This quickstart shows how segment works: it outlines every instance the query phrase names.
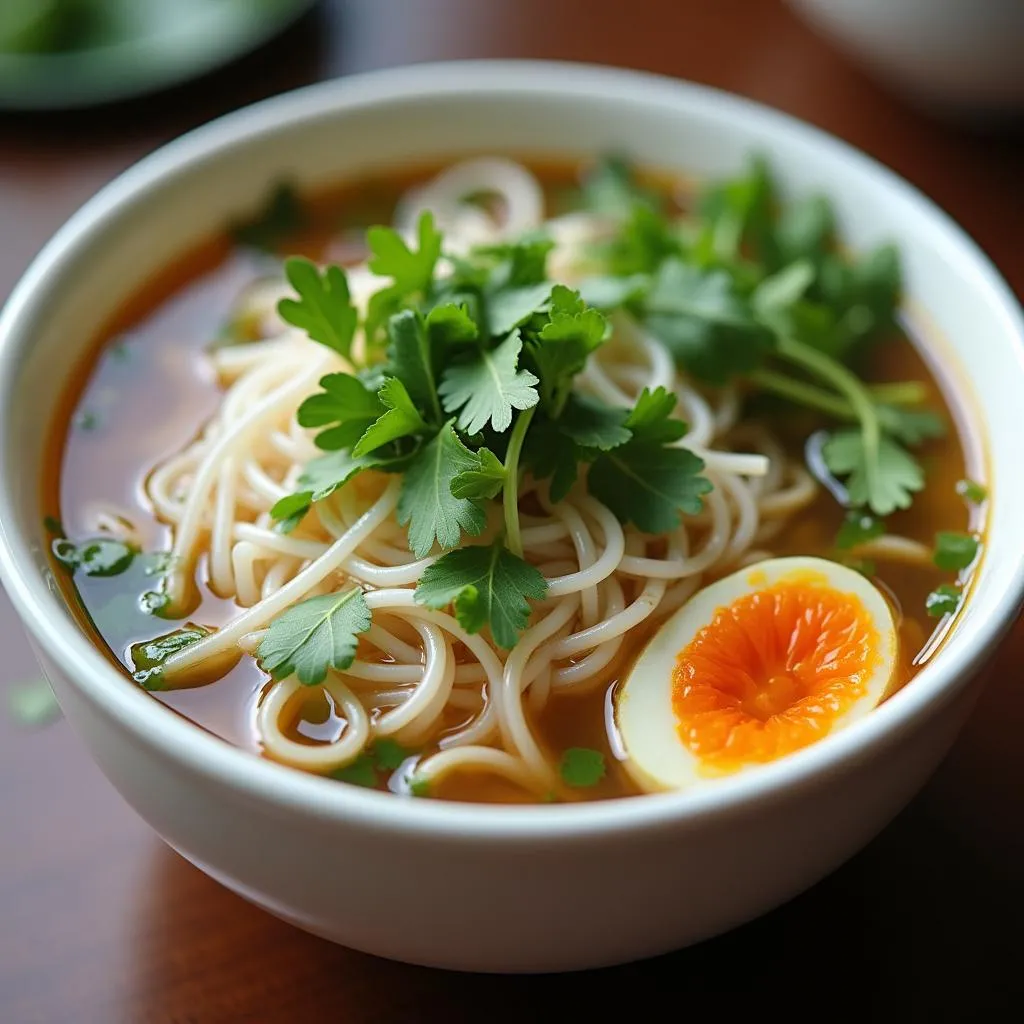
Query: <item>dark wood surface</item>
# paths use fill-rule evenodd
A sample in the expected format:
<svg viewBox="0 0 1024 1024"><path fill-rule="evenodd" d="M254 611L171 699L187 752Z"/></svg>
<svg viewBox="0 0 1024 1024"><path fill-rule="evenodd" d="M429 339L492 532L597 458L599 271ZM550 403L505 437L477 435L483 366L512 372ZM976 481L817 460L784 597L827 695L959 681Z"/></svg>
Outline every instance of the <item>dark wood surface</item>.
<svg viewBox="0 0 1024 1024"><path fill-rule="evenodd" d="M1017 630L961 740L921 796L867 849L815 889L758 922L704 945L647 963L585 975L529 978L469 977L411 968L355 954L300 933L242 902L176 856L120 801L63 721L34 731L0 719L0 1020L6 1024L181 1024L558 1019L606 1020L619 1004L639 1011L654 996L667 996L680 1015L707 1006L730 1021L743 1007L834 1019L961 1021L1017 1018L1024 993L1020 932L1024 906L1024 631ZM0 298L44 240L90 193L134 160L185 128L252 99L319 78L412 61L473 56L555 57L644 68L729 88L819 124L890 164L948 209L984 246L1020 295L1024 293L1024 147L1019 133L979 134L933 120L890 97L771 0L334 0L266 50L225 72L175 94L88 116L0 119ZM1 683L4 688L37 672L10 605L0 593Z"/></svg>

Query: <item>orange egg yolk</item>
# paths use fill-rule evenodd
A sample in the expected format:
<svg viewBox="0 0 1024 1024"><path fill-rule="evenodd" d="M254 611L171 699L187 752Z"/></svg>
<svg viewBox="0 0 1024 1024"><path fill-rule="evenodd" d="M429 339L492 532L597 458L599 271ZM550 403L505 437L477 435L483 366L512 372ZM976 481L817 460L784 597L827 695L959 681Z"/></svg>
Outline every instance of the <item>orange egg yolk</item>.
<svg viewBox="0 0 1024 1024"><path fill-rule="evenodd" d="M733 771L747 764L768 762L815 742L829 732L837 718L863 695L879 659L879 633L858 597L805 581L782 582L743 597L720 609L679 654L673 674L672 703L680 739L705 769L715 773Z"/></svg>

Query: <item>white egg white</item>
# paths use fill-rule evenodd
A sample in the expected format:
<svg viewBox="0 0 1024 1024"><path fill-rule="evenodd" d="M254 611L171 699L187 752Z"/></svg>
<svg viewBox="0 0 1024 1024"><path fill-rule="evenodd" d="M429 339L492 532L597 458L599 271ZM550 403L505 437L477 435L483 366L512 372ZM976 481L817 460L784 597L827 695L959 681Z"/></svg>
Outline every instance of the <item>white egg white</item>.
<svg viewBox="0 0 1024 1024"><path fill-rule="evenodd" d="M734 573L702 589L661 626L637 660L617 696L615 721L628 758L626 765L641 786L652 791L680 789L711 781L715 776L702 767L700 760L682 743L672 705L673 672L678 655L714 617L717 611L741 598L789 580L809 580L859 600L878 633L878 656L863 696L837 716L831 728L834 732L866 714L885 696L897 663L897 631L890 606L880 591L865 576L835 562L811 557L788 557L764 561ZM745 771L757 765L747 765L736 770Z"/></svg>

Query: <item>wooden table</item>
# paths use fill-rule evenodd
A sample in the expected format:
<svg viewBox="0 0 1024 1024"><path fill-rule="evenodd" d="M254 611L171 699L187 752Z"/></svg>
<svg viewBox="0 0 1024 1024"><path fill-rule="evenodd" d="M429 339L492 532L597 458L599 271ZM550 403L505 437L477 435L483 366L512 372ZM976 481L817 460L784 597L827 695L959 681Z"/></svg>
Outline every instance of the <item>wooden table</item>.
<svg viewBox="0 0 1024 1024"><path fill-rule="evenodd" d="M812 891L754 924L705 945L658 960L585 976L510 978L458 976L392 964L331 946L278 922L219 887L166 848L117 797L63 721L34 732L0 720L0 1023L119 1024L518 1020L549 1016L603 1022L619 1002L640 1010L643 996L667 995L683 1014L708 1002L732 1021L744 1006L844 1020L856 1007L867 1020L974 1021L1000 1010L1018 1014L1024 990L1019 931L1024 905L1024 630L1003 651L996 673L962 738L924 793L865 851ZM38 246L92 191L136 158L190 125L264 94L330 75L419 60L473 56L552 57L635 66L705 82L756 98L825 127L882 159L944 205L985 247L1020 294L1024 289L1024 153L1019 138L973 138L928 120L891 99L771 0L336 0L256 58L183 92L95 117L0 120L0 296L5 294ZM0 600L1 683L32 677L37 670L6 599Z"/></svg>

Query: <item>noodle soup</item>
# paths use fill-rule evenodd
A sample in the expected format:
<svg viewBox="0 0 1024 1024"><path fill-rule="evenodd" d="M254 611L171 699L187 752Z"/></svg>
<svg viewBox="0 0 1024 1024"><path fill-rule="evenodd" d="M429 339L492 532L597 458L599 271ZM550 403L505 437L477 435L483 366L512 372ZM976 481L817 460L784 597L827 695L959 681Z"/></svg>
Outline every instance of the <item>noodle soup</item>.
<svg viewBox="0 0 1024 1024"><path fill-rule="evenodd" d="M59 578L85 620L134 684L211 732L290 766L410 797L506 802L587 800L693 786L776 759L840 728L909 681L934 651L965 598L980 543L986 494L900 305L898 253L843 254L824 199L780 205L760 163L732 181L701 187L635 171L618 158L571 167L485 158L362 183L307 202L282 186L259 215L191 254L138 296L110 327L56 437L46 499Z"/></svg>

